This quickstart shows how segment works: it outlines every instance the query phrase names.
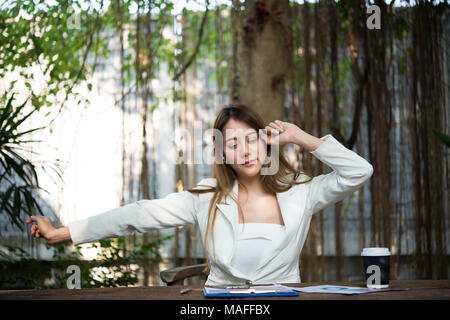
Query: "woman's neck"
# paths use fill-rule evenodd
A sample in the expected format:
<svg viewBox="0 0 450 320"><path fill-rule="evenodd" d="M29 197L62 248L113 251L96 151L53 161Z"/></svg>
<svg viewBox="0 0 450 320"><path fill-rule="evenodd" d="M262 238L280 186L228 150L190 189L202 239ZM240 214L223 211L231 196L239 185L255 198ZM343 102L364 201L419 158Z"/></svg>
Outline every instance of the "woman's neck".
<svg viewBox="0 0 450 320"><path fill-rule="evenodd" d="M250 194L255 195L261 196L262 195L266 195L266 193L263 188L261 180L261 178L259 175L248 179L239 178L239 182L245 186L247 188L242 191Z"/></svg>

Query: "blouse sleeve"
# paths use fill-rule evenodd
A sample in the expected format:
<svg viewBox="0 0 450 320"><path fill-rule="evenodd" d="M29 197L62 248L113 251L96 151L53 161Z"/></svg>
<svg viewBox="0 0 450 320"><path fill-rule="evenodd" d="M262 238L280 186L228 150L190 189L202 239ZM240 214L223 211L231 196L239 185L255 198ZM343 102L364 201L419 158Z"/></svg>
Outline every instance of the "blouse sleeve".
<svg viewBox="0 0 450 320"><path fill-rule="evenodd" d="M363 158L340 143L331 135L327 135L321 138L324 142L315 150L311 152L315 157L333 169L331 173L319 175L315 177L307 184L309 188L308 193L308 201L311 215L322 210L331 205L343 199L358 189L372 176L373 168L371 164Z"/></svg>
<svg viewBox="0 0 450 320"><path fill-rule="evenodd" d="M69 222L68 226L72 241L76 245L83 243L109 238L123 237L131 234L135 231L142 233L147 232L153 229L160 229L195 223L196 221L197 201L198 195L192 193L188 191L182 191L169 194L162 199L141 200L80 220Z"/></svg>

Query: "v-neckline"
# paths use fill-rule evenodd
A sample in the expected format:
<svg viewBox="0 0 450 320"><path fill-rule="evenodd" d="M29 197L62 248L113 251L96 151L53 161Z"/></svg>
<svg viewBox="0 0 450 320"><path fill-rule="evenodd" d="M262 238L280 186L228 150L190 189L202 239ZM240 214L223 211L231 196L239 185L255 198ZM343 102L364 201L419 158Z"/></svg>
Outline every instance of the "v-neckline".
<svg viewBox="0 0 450 320"><path fill-rule="evenodd" d="M282 222L282 224L280 223L272 223L268 222L271 224L275 224L285 227L285 223L281 208L279 201L278 195L279 194L275 193L273 195L277 204L278 208L278 213L280 218ZM237 189L236 193L237 195L237 199L240 206L239 199L239 184L236 179L235 183L237 184ZM245 223L240 221L240 216L239 214L238 220L238 224L240 224ZM247 223L268 223L266 222L244 222ZM245 216L245 212L243 212L244 217ZM242 209L243 211L245 210L243 209Z"/></svg>

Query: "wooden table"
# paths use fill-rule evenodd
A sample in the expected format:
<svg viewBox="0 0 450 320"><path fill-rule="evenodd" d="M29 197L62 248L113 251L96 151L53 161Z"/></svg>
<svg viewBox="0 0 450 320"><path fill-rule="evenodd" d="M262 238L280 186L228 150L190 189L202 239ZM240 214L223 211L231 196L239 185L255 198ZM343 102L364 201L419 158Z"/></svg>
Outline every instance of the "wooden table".
<svg viewBox="0 0 450 320"><path fill-rule="evenodd" d="M202 292L202 286L192 286L192 291L186 294L181 295L178 291L188 286L159 286L157 287L130 287L108 288L64 289L32 290L0 290L0 300L114 300L212 300L212 298L205 298ZM330 294L312 294L300 293L295 297L266 297L252 298L255 300L271 300L275 299L290 300L450 300L450 280L390 280L390 288L410 288L406 291L389 291L347 296L348 295ZM365 282L338 282L325 284L333 285L340 285L364 287ZM294 284L290 283L285 285L302 287L303 286L320 285L325 283L309 283ZM232 298L229 300L245 300L249 298Z"/></svg>

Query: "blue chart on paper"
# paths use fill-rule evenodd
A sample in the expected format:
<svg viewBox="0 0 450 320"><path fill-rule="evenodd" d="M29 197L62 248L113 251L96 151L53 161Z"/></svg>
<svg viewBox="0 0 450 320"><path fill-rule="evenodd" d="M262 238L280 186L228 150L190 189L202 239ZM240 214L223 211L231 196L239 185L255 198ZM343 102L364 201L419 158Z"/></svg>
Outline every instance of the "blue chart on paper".
<svg viewBox="0 0 450 320"><path fill-rule="evenodd" d="M246 288L220 287L204 287L203 292L205 297L225 297L223 298L232 297L259 297L282 296L298 296L298 293L293 290L281 285L273 285L269 286L254 286Z"/></svg>

